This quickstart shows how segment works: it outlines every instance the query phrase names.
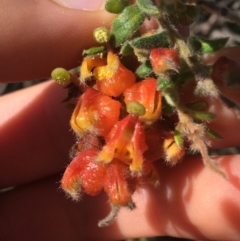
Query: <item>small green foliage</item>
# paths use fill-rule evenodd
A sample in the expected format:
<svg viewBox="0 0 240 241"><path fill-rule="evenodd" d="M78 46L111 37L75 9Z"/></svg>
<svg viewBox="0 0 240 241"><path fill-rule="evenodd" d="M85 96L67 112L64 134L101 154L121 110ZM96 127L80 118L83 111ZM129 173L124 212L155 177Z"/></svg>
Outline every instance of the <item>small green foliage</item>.
<svg viewBox="0 0 240 241"><path fill-rule="evenodd" d="M173 83L170 82L166 87L161 89L164 97L168 104L173 107L178 107L180 101L178 91Z"/></svg>
<svg viewBox="0 0 240 241"><path fill-rule="evenodd" d="M208 136L214 139L219 140L223 139L223 138L220 134L213 130L209 128L207 128L206 133Z"/></svg>
<svg viewBox="0 0 240 241"><path fill-rule="evenodd" d="M124 9L124 8L128 6L130 2L129 0L107 0L105 4L105 8L108 12L117 14L121 13Z"/></svg>
<svg viewBox="0 0 240 241"><path fill-rule="evenodd" d="M189 36L188 43L189 45L192 49L194 51L205 54L212 53L224 47L227 42L229 38L221 38L212 40L208 40L197 36L191 36L190 38Z"/></svg>
<svg viewBox="0 0 240 241"><path fill-rule="evenodd" d="M210 112L198 111L188 109L187 111L190 116L195 119L197 119L203 121L209 121L213 120L216 116L216 114Z"/></svg>
<svg viewBox="0 0 240 241"><path fill-rule="evenodd" d="M137 58L139 62L143 63L148 60L148 59L150 52L149 50L145 49L140 49L134 48L133 51L134 49L134 53Z"/></svg>
<svg viewBox="0 0 240 241"><path fill-rule="evenodd" d="M159 32L150 34L140 37L138 37L132 40L131 43L131 44L134 48L147 49L160 48L158 47L165 48L169 48L171 44L170 41L169 37L169 33L166 31L161 31Z"/></svg>
<svg viewBox="0 0 240 241"><path fill-rule="evenodd" d="M128 103L127 106L127 111L129 114L133 114L139 116L143 116L145 114L146 110L144 106L138 102L134 101L132 101Z"/></svg>
<svg viewBox="0 0 240 241"><path fill-rule="evenodd" d="M183 141L183 137L182 139L181 131L177 128L179 127L176 127L174 133L174 140L177 145L181 148L183 148L183 143L184 145Z"/></svg>
<svg viewBox="0 0 240 241"><path fill-rule="evenodd" d="M203 100L199 100L201 101L196 101L186 104L187 108L194 110L201 111L202 111L206 110L209 106L207 102Z"/></svg>
<svg viewBox="0 0 240 241"><path fill-rule="evenodd" d="M168 79L163 79L162 77L158 77L157 82L157 88L158 90L162 90L166 88L168 85L171 85L171 81Z"/></svg>
<svg viewBox="0 0 240 241"><path fill-rule="evenodd" d="M137 3L141 11L142 11L148 15L149 16L156 17L156 18L160 17L160 12L158 8L154 3L152 0L137 0Z"/></svg>
<svg viewBox="0 0 240 241"><path fill-rule="evenodd" d="M148 77L152 75L153 73L152 67L151 66L150 61L147 61L145 62L140 65L139 66L137 69L135 73L139 78L143 79Z"/></svg>
<svg viewBox="0 0 240 241"><path fill-rule="evenodd" d="M103 46L96 46L98 47L93 47L86 50L83 50L83 54L82 52L83 57L92 57L99 56L103 55L106 51L105 47Z"/></svg>
<svg viewBox="0 0 240 241"><path fill-rule="evenodd" d="M67 83L70 79L71 78L70 74L66 69L59 67L60 68L56 68L52 71L51 75L52 79L54 79L57 83L62 84L63 84Z"/></svg>
<svg viewBox="0 0 240 241"><path fill-rule="evenodd" d="M114 46L117 47L132 36L137 31L144 21L145 19L145 14L140 11L138 6L137 5L133 5L125 8L123 12L116 18L114 20L112 24L111 35L112 33L113 39Z"/></svg>
<svg viewBox="0 0 240 241"><path fill-rule="evenodd" d="M133 54L133 49L127 40L126 43L125 41L121 47L120 52L121 55L126 56Z"/></svg>
<svg viewBox="0 0 240 241"><path fill-rule="evenodd" d="M173 106L169 105L165 99L162 100L163 105L162 110L162 114L166 116L170 116L169 117L173 115L176 109Z"/></svg>

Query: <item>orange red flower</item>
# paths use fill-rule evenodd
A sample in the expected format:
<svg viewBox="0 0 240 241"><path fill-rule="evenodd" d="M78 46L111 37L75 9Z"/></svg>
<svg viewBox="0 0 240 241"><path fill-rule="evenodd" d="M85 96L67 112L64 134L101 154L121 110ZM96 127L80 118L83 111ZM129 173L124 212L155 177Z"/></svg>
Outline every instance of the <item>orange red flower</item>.
<svg viewBox="0 0 240 241"><path fill-rule="evenodd" d="M145 107L145 114L139 117L141 121L143 121L149 124L159 119L161 114L162 106L162 97L160 91L157 91L157 84L156 79L152 78L148 78L148 79L142 81L135 84L129 88L125 90L123 94L124 96L124 102L127 104L133 101L135 101L141 104Z"/></svg>
<svg viewBox="0 0 240 241"><path fill-rule="evenodd" d="M160 75L167 71L174 71L178 72L178 70L180 67L180 59L178 54L176 50L175 49L165 48L155 48L151 50L151 52L149 58L154 71L157 75Z"/></svg>
<svg viewBox="0 0 240 241"><path fill-rule="evenodd" d="M94 68L93 73L96 79L97 83L97 89L103 93L110 96L116 97L122 94L124 90L125 90L130 87L134 84L136 79L135 76L132 71L128 70L120 61L117 55L112 53L113 52L109 52L107 56L107 65L102 66L98 66Z"/></svg>
<svg viewBox="0 0 240 241"><path fill-rule="evenodd" d="M92 133L96 135L103 136L107 135L111 129L118 120L119 118L121 105L119 101L115 100L92 88L88 88L84 94L82 95L77 104L72 115L70 123L72 128L76 133L81 134L88 132Z"/></svg>
<svg viewBox="0 0 240 241"><path fill-rule="evenodd" d="M139 121L137 116L132 115L128 115L127 117L117 123L106 138L106 144L101 150L97 159L100 162L108 163L115 159L130 165L130 170L133 172L138 172L142 170L143 160L144 162L143 154L147 147L145 141L144 135L144 131Z"/></svg>

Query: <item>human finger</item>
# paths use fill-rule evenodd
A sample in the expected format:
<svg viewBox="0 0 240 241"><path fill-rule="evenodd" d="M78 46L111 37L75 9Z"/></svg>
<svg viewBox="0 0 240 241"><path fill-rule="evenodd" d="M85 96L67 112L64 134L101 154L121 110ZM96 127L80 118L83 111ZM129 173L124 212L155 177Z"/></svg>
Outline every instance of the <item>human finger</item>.
<svg viewBox="0 0 240 241"><path fill-rule="evenodd" d="M66 198L58 188L59 176L27 185L1 195L0 218L1 233L6 240L15 240L19 235L26 240L90 240L116 240L128 238L159 236L165 235L205 240L238 240L240 236L238 219L240 211L240 206L238 201L240 197L239 172L239 156L226 156L215 159L228 176L228 181L202 165L201 157L190 157L174 168L159 164L159 168L161 179L161 184L157 189L145 184L132 196L137 208L132 211L122 208L114 224L106 228L97 228L97 222L107 214L107 198L102 194L95 197L83 196L80 202L76 203Z"/></svg>
<svg viewBox="0 0 240 241"><path fill-rule="evenodd" d="M42 84L1 97L0 106L2 117L0 121L0 151L1 155L0 170L0 186L4 187L12 185L18 185L45 177L63 171L69 161L68 153L71 147L74 143L74 134L71 132L69 123L71 112L61 102L66 96L66 92L64 89L53 82L47 82ZM240 136L235 134L239 125L239 121L234 114L225 107L219 104L220 111L217 111L217 119L214 124L213 129L219 132L224 138L220 141L212 141L211 146L213 148L238 146L240 142Z"/></svg>
<svg viewBox="0 0 240 241"><path fill-rule="evenodd" d="M160 186L157 190L152 187L139 189L136 193L134 199L138 208L132 212L125 210L121 211L118 220L118 226L125 236L129 237L131 233L138 232L140 237L165 235L168 236L182 237L197 240L239 240L240 234L239 218L240 210L240 206L238 201L240 196L240 172L239 155L234 156L228 156L216 157L215 160L226 174L229 180L226 180L203 165L201 157L190 157L185 159L177 166L169 168L162 166L160 170L161 182Z"/></svg>
<svg viewBox="0 0 240 241"><path fill-rule="evenodd" d="M61 102L66 96L66 91L55 83L50 81L0 97L1 120L0 123L0 159L0 187L4 187L14 185L18 185L45 177L63 171L69 160L68 155L69 150L74 142L74 136L70 129L69 120L72 112Z"/></svg>
<svg viewBox="0 0 240 241"><path fill-rule="evenodd" d="M102 25L109 26L112 19L113 15L103 10L99 11L85 11L77 9L68 8L61 6L50 0L39 0L35 1L27 0L17 0L13 1L0 1L0 14L1 18L0 25L1 32L0 45L1 45L0 54L1 58L0 63L0 82L8 82L38 79L50 77L50 74L53 69L60 66L69 69L73 68L79 65L79 61L81 58L82 50L95 44L92 35L93 29ZM99 6L101 5L101 1L99 1Z"/></svg>

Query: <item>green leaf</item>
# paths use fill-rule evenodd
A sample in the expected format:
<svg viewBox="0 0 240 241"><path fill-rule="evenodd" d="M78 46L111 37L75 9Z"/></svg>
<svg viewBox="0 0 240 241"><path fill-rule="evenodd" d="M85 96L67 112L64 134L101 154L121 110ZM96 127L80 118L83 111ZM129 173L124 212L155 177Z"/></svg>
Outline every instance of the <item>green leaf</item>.
<svg viewBox="0 0 240 241"><path fill-rule="evenodd" d="M178 147L179 146L181 149L183 146L183 139L180 131L176 126L174 133L174 140Z"/></svg>
<svg viewBox="0 0 240 241"><path fill-rule="evenodd" d="M193 51L196 51L205 54L212 53L224 47L227 42L229 38L221 38L213 40L209 40L196 36L191 36L190 38L189 36L188 43L190 47L191 47Z"/></svg>
<svg viewBox="0 0 240 241"><path fill-rule="evenodd" d="M134 52L133 49L130 44L126 41L126 43L125 41L121 47L120 52L121 55L126 56L130 55Z"/></svg>
<svg viewBox="0 0 240 241"><path fill-rule="evenodd" d="M142 63L143 63L149 59L149 57L150 51L145 49L140 49L134 48L134 53L137 58L138 61Z"/></svg>
<svg viewBox="0 0 240 241"><path fill-rule="evenodd" d="M162 31L151 35L140 37L138 37L134 39L130 42L133 47L136 48L147 49L158 48L163 47L161 48L166 48L170 47L171 43L170 45L169 35L167 31Z"/></svg>
<svg viewBox="0 0 240 241"><path fill-rule="evenodd" d="M186 104L187 108L188 108L193 110L202 111L206 110L209 106L207 102L203 100L198 100L200 101L196 101Z"/></svg>
<svg viewBox="0 0 240 241"><path fill-rule="evenodd" d="M137 3L140 9L149 16L158 17L160 17L160 12L156 5L154 4L152 0L137 0Z"/></svg>
<svg viewBox="0 0 240 241"><path fill-rule="evenodd" d="M108 12L117 14L121 13L124 9L126 7L130 4L130 1L128 0L107 0L105 4L105 8Z"/></svg>
<svg viewBox="0 0 240 241"><path fill-rule="evenodd" d="M163 97L162 103L162 107L163 105L162 110L162 114L167 116L171 116L175 111L176 110L175 107L169 105Z"/></svg>
<svg viewBox="0 0 240 241"><path fill-rule="evenodd" d="M167 86L161 89L161 90L164 97L166 101L170 106L174 107L178 107L180 99L179 100L179 95L177 90L174 84L170 81L169 80L169 84L165 85Z"/></svg>
<svg viewBox="0 0 240 241"><path fill-rule="evenodd" d="M209 121L213 120L216 116L216 114L210 112L198 111L188 109L187 112L189 115L196 119L204 121Z"/></svg>
<svg viewBox="0 0 240 241"><path fill-rule="evenodd" d="M182 60L181 58L181 66L175 82L178 87L179 88L180 88L189 81L193 80L195 77L195 76L192 71L188 65L183 58Z"/></svg>
<svg viewBox="0 0 240 241"><path fill-rule="evenodd" d="M158 90L162 90L167 87L167 86L172 84L170 80L161 78L162 77L158 77L157 82L157 88Z"/></svg>
<svg viewBox="0 0 240 241"><path fill-rule="evenodd" d="M209 128L206 130L206 134L210 137L214 139L219 140L223 139L223 138L220 134L213 130Z"/></svg>
<svg viewBox="0 0 240 241"><path fill-rule="evenodd" d="M93 47L82 51L84 52L82 53L83 57L93 57L98 56L104 53L105 53L106 50L104 46L96 46L98 47Z"/></svg>
<svg viewBox="0 0 240 241"><path fill-rule="evenodd" d="M112 24L112 27L111 31L113 38L113 44L117 47L132 36L139 28L141 26L145 19L145 14L141 11L137 5L133 5L125 8L123 12L116 18L114 20Z"/></svg>
<svg viewBox="0 0 240 241"><path fill-rule="evenodd" d="M138 77L142 79L145 78L146 78L152 75L153 73L152 67L151 66L150 61L147 61L143 63L137 68L136 72L135 72Z"/></svg>

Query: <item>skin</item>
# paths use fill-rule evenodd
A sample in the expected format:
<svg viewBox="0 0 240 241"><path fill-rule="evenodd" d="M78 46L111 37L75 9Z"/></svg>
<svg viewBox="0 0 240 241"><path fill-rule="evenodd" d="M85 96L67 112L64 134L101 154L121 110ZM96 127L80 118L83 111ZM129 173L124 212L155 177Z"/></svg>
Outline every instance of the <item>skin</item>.
<svg viewBox="0 0 240 241"><path fill-rule="evenodd" d="M0 240L14 241L19 239L40 241L45 240L73 241L78 240L117 240L126 238L167 235L204 240L240 240L240 226L239 222L240 208L240 168L239 155L219 156L214 158L221 168L229 176L227 181L204 166L199 156L185 158L182 163L173 168L167 166L162 163L157 164L161 174L161 184L159 188L155 189L149 185L145 184L135 192L133 199L137 206L136 210L130 212L126 209L121 210L114 224L106 228L97 228L97 222L108 214L107 197L102 193L95 197L83 196L81 202L76 203L67 198L58 186L61 176L68 162L68 151L74 142L74 138L69 126L70 112L59 102L66 97L66 92L61 87L50 81L42 84L0 97L0 108L1 112L0 127L0 188L16 186L13 190L0 194ZM79 10L66 9L46 0L37 1L23 0L17 0L11 5L6 1L0 1L0 9L2 21L0 21L1 37L0 82L6 82L28 80L49 76L52 69L58 66L69 68L77 66L83 49L92 45L92 30L103 23L108 27L113 16L102 11L92 13ZM217 113L218 117L211 124L214 129L223 135L224 139L220 141L211 141L211 146L215 148L236 146L240 145L239 122L234 113L215 100L210 100L213 105L210 110ZM210 56L204 61L212 62L222 55L228 56L240 62L240 48L232 48ZM235 93L236 101L240 101ZM84 18L84 24L80 23Z"/></svg>

